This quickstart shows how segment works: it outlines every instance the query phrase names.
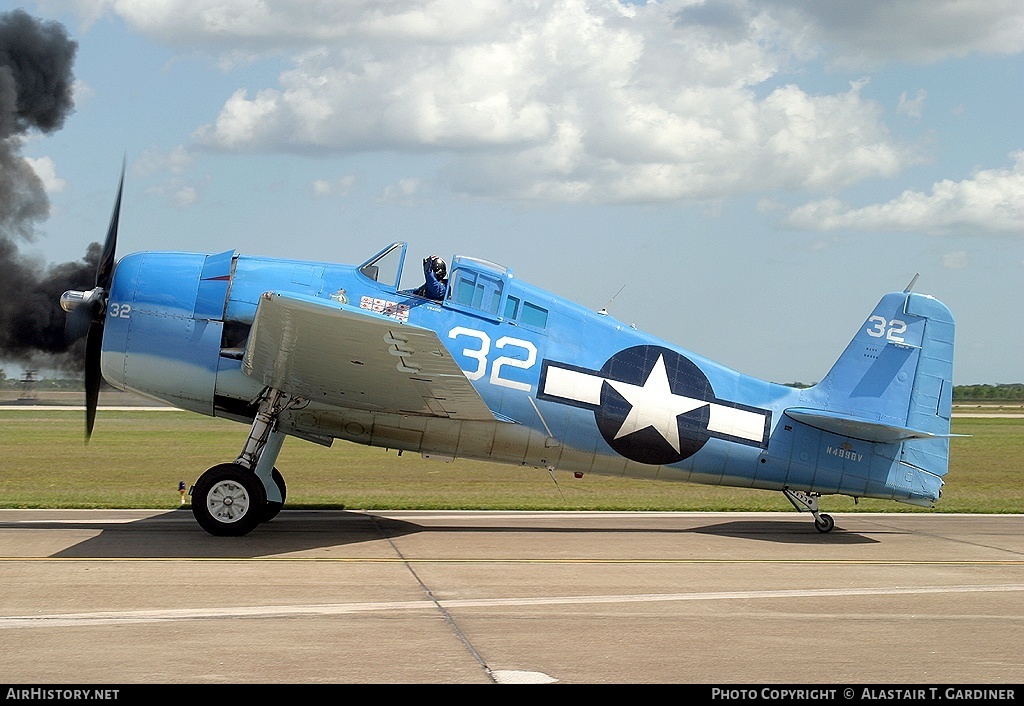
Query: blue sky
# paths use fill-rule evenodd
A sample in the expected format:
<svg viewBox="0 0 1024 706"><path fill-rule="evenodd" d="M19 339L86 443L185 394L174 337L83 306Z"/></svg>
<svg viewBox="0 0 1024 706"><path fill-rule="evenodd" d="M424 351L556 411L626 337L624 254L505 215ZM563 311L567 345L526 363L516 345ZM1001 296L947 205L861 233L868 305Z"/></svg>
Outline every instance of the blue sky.
<svg viewBox="0 0 1024 706"><path fill-rule="evenodd" d="M118 254L147 249L222 251L356 263L394 240L408 240L413 263L429 253L470 255L505 264L519 277L597 310L608 303L615 317L748 374L780 382L820 380L883 293L902 289L920 272L915 290L941 298L957 317L956 384L1024 382L1024 5L1017 0L738 0L647 3L493 0L356 0L340 3L287 0L69 0L14 3L36 18L59 21L77 43L75 109L58 132L28 137L21 150L46 184L52 212L21 253L53 263L78 259L106 230L122 160L128 157Z"/></svg>

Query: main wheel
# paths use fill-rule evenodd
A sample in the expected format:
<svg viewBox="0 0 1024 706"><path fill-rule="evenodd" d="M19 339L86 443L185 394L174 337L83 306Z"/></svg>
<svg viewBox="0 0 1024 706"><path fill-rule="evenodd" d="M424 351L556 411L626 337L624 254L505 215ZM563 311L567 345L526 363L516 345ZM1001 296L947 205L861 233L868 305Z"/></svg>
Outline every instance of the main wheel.
<svg viewBox="0 0 1024 706"><path fill-rule="evenodd" d="M192 510L197 521L204 530L215 536L241 536L247 534L257 527L263 519L267 501L261 480L253 473L233 462L212 467L201 476L194 487L192 495Z"/></svg>
<svg viewBox="0 0 1024 706"><path fill-rule="evenodd" d="M835 526L835 522L831 515L823 513L819 515L821 521L815 520L815 528L822 533L829 533Z"/></svg>
<svg viewBox="0 0 1024 706"><path fill-rule="evenodd" d="M282 498L281 502L271 501L267 501L264 507L262 522L268 522L277 516L283 507L286 496L286 486L282 475L275 466L272 470L272 478L279 490Z"/></svg>

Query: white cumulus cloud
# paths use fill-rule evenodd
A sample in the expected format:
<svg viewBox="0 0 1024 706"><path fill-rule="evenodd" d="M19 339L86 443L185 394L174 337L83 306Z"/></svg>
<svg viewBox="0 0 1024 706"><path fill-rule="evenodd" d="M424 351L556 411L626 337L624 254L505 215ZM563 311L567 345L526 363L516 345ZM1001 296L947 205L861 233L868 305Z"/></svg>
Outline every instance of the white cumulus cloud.
<svg viewBox="0 0 1024 706"><path fill-rule="evenodd" d="M908 117L916 119L922 116L925 99L927 94L925 90L919 89L913 98L908 98L907 93L903 92L900 97L897 112Z"/></svg>
<svg viewBox="0 0 1024 706"><path fill-rule="evenodd" d="M864 231L917 231L929 233L956 233L991 232L1024 235L1024 150L1010 155L1015 161L1012 167L977 171L972 177L961 181L943 180L934 184L928 193L909 190L885 203L853 208L834 198L811 202L792 211L783 221L791 227L820 231L844 229Z"/></svg>
<svg viewBox="0 0 1024 706"><path fill-rule="evenodd" d="M323 42L295 57L293 68L280 76L279 86L234 92L215 121L198 129L196 139L208 148L244 152L348 153L367 151L446 151L452 155L451 184L460 191L476 195L555 201L651 201L712 198L752 189L834 189L872 176L889 176L914 159L911 151L893 142L881 120L881 107L862 96L860 81L841 94L814 95L795 85L780 86L759 98L757 90L804 42L756 6L712 22L685 3L631 7L609 0L591 3L558 0L540 5L518 2L500 4L502 22L454 22L455 31L441 32L446 22L427 22L421 15L442 16L459 8L449 3L405 3L406 13L386 13L378 6L377 21L368 22L369 14L332 18L344 42Z"/></svg>
<svg viewBox="0 0 1024 706"><path fill-rule="evenodd" d="M63 191L66 186L66 181L57 176L55 165L51 157L46 156L37 158L26 157L25 160L31 167L38 177L44 188L47 193L59 193Z"/></svg>
<svg viewBox="0 0 1024 706"><path fill-rule="evenodd" d="M385 186L380 198L380 200L387 202L394 202L406 205L410 205L421 202L424 189L424 184L422 180L418 178L405 178L397 181L396 183Z"/></svg>
<svg viewBox="0 0 1024 706"><path fill-rule="evenodd" d="M355 175L348 175L334 180L322 179L317 179L312 182L311 189L314 197L319 198L334 196L343 196L349 193L355 184L356 180Z"/></svg>
<svg viewBox="0 0 1024 706"><path fill-rule="evenodd" d="M115 12L132 27L167 44L221 56L285 54L291 63L273 85L248 86L227 95L216 119L195 129L194 140L206 149L232 152L331 155L373 152L440 153L447 159L446 180L458 192L478 196L570 202L630 202L715 199L738 193L809 189L830 192L870 178L889 177L919 160L918 152L892 138L879 105L865 96L862 81L838 92L813 92L780 77L799 74L802 63L823 58L834 64L870 66L892 60L928 62L971 53L1003 54L1024 51L1024 5L1014 0L866 0L856 3L824 3L813 0L670 0L642 3L613 0L479 0L356 0L338 3L285 0L75 0L83 17ZM902 97L898 113L920 117L925 93Z"/></svg>

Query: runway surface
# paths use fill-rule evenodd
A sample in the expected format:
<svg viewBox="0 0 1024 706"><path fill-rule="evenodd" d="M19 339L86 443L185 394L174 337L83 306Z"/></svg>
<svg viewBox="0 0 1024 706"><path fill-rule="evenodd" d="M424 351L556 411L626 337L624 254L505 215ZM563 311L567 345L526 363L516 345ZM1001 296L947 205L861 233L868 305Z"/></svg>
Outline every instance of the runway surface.
<svg viewBox="0 0 1024 706"><path fill-rule="evenodd" d="M806 513L371 512L286 510L245 538L214 538L200 530L189 511L0 510L0 673L8 684L626 683L731 684L1022 684L1024 675L1024 515L836 514L837 530L820 535Z"/></svg>

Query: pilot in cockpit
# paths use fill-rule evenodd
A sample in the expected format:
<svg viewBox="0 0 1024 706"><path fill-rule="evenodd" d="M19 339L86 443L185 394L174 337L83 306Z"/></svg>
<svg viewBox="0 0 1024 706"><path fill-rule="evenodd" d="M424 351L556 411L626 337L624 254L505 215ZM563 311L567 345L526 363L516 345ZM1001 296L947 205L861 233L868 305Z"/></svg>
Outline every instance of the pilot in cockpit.
<svg viewBox="0 0 1024 706"><path fill-rule="evenodd" d="M447 284L447 265L440 256L432 255L423 260L425 283L415 290L413 294L439 301L443 299Z"/></svg>

